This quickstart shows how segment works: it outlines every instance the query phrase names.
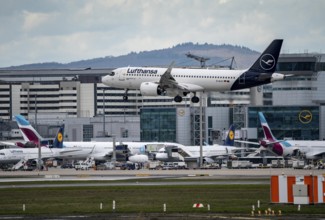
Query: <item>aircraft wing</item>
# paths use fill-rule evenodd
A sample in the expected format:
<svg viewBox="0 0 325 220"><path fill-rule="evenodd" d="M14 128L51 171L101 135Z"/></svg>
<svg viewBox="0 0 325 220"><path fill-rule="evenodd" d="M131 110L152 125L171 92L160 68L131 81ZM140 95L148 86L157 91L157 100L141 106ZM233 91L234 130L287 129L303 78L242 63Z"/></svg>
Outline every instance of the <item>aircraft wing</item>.
<svg viewBox="0 0 325 220"><path fill-rule="evenodd" d="M253 142L245 141L235 140L235 142L242 143L250 144L255 145L259 145L261 144L257 142Z"/></svg>
<svg viewBox="0 0 325 220"><path fill-rule="evenodd" d="M320 156L325 155L325 150L314 150L311 152L306 153L306 157L308 158L309 157L322 157Z"/></svg>
<svg viewBox="0 0 325 220"><path fill-rule="evenodd" d="M0 141L0 145L11 146L17 147L17 145L13 142L6 142Z"/></svg>
<svg viewBox="0 0 325 220"><path fill-rule="evenodd" d="M235 140L235 142L242 143L250 144L255 145L263 145L259 142L255 142L245 141ZM266 146L264 147L278 143L281 143L286 141L284 140L277 140L279 141L268 142L264 142L266 143L262 146Z"/></svg>
<svg viewBox="0 0 325 220"><path fill-rule="evenodd" d="M66 149L59 152L60 155L65 154L71 153L74 152L80 152L84 150L81 148L76 148L78 149L72 148L74 149Z"/></svg>
<svg viewBox="0 0 325 220"><path fill-rule="evenodd" d="M174 62L173 61L165 72L161 77L159 83L162 88L166 90L167 89L173 89L177 88L178 90L178 84L174 77L171 74L172 67L174 64Z"/></svg>
<svg viewBox="0 0 325 220"><path fill-rule="evenodd" d="M182 83L178 83L172 75L171 76L172 67L174 64L174 62L173 61L165 72L161 77L159 81L159 85L160 85L162 89L166 90L171 89L175 89L180 90L186 93L198 91L203 91L203 88L199 86L191 84Z"/></svg>

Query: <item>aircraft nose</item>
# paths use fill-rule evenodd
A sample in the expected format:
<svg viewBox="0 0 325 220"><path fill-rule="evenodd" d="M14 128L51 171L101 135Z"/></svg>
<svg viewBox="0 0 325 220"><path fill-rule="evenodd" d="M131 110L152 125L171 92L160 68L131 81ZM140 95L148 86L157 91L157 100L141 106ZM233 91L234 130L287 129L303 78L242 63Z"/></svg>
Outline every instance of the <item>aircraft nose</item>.
<svg viewBox="0 0 325 220"><path fill-rule="evenodd" d="M105 75L107 76L102 77L102 83L106 85L108 85L110 76L109 75Z"/></svg>
<svg viewBox="0 0 325 220"><path fill-rule="evenodd" d="M110 72L106 75L107 76L102 77L102 83L104 83L106 85L110 85L111 80L115 78L113 78L115 75L115 70L114 70Z"/></svg>

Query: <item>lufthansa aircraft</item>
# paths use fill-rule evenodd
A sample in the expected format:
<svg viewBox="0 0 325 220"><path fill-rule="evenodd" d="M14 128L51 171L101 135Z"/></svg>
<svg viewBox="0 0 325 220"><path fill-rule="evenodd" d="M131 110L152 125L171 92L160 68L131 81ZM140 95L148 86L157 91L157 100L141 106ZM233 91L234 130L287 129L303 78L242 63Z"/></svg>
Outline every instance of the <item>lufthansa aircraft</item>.
<svg viewBox="0 0 325 220"><path fill-rule="evenodd" d="M125 89L124 101L128 99L127 92L131 89L139 90L143 96L169 96L174 97L174 102L181 102L183 97L190 93L194 94L190 100L194 103L198 103L200 99L196 96L196 92L217 91L221 92L225 91L238 90L257 86L270 83L275 81L284 79L285 75L278 73L274 73L281 48L283 39L275 39L266 49L249 69L241 70L228 70L206 69L176 68L172 68L173 62L168 68L144 67L128 67L118 68L102 78L103 84L113 87Z"/></svg>

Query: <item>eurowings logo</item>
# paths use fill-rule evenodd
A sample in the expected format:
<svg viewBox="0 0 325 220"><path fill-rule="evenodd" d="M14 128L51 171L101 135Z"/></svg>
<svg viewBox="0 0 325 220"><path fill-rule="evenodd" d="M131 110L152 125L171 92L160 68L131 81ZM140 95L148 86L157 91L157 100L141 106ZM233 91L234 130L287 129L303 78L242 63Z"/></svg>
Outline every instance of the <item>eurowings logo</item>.
<svg viewBox="0 0 325 220"><path fill-rule="evenodd" d="M275 58L270 54L265 54L261 57L260 61L260 65L262 69L266 70L270 70L274 67L275 63Z"/></svg>

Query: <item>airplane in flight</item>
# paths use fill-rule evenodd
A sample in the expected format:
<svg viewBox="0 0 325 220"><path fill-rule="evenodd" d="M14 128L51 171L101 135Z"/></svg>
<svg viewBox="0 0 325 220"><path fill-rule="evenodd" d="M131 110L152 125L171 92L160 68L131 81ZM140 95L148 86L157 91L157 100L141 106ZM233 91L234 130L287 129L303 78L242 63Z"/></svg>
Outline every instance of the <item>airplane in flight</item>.
<svg viewBox="0 0 325 220"><path fill-rule="evenodd" d="M220 159L228 157L237 158L236 154L246 149L239 147L234 147L235 130L235 126L231 125L228 132L224 145L210 145L202 147L202 155L205 161L209 163L215 162L215 159ZM200 146L176 146L170 150L172 155L168 154L167 147L161 148L156 155L156 159L161 161L165 161L176 160L178 161L183 159L178 155L180 155L184 158L200 158Z"/></svg>
<svg viewBox="0 0 325 220"><path fill-rule="evenodd" d="M188 94L193 93L191 100L194 103L198 103L199 99L195 93L200 92L215 91L220 92L244 89L267 84L275 81L282 80L286 77L285 74L275 73L276 66L283 41L282 39L274 39L271 43L249 69L241 70L234 70L179 68L173 68L173 62L168 68L146 67L129 67L117 68L102 78L102 83L111 87L126 89L122 100L128 100L128 90L139 90L143 96L167 96L174 97L174 102L182 102L183 97L187 96Z"/></svg>
<svg viewBox="0 0 325 220"><path fill-rule="evenodd" d="M255 142L237 141L239 142L251 144L260 145L261 146L260 150L267 150L272 153L278 156L288 157L289 156L296 156L301 155L308 159L325 159L325 141L317 141L295 140L279 140L275 138L262 112L258 112L259 119L264 133L264 137L259 143Z"/></svg>

